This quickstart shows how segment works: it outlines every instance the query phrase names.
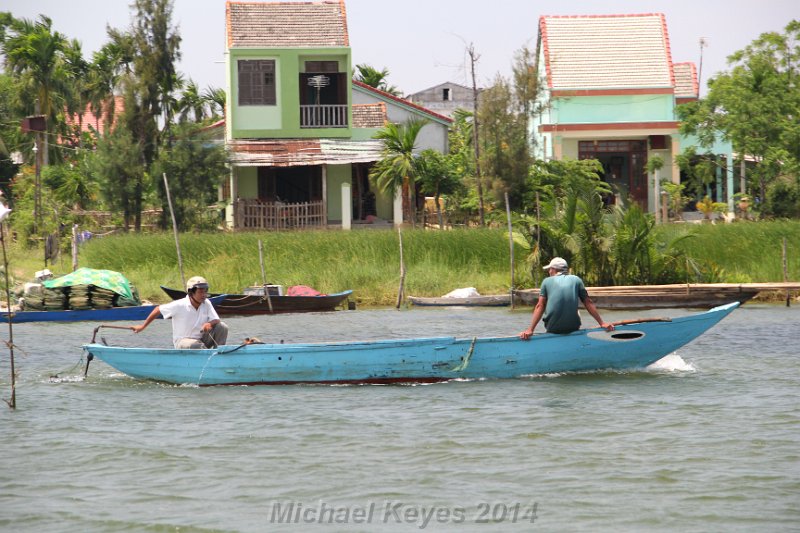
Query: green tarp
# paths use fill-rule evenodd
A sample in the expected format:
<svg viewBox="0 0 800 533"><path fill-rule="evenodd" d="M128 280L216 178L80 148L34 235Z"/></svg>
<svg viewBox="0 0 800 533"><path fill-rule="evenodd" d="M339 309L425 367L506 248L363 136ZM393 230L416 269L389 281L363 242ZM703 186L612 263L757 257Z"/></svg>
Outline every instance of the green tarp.
<svg viewBox="0 0 800 533"><path fill-rule="evenodd" d="M133 299L130 283L123 275L118 272L107 270L101 270L86 268L80 268L72 273L53 279L44 281L42 284L47 288L54 288L81 285L92 285L110 290L128 299Z"/></svg>

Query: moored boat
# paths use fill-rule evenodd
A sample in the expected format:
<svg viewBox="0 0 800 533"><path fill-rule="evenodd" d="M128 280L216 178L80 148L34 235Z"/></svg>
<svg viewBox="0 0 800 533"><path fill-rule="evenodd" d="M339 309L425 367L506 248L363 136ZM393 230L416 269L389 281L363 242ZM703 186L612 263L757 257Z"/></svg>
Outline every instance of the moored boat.
<svg viewBox="0 0 800 533"><path fill-rule="evenodd" d="M112 307L104 309L66 310L26 311L14 311L10 312L10 318L13 323L42 322L108 321L137 321L145 319L157 305L144 305L140 306ZM218 295L213 298L209 298L214 305L219 305L228 295ZM0 318L3 322L9 322L9 315L8 311L1 311Z"/></svg>
<svg viewBox="0 0 800 533"><path fill-rule="evenodd" d="M352 293L352 289L333 294L310 296L270 295L269 301L265 295L247 294L228 294L224 301L214 306L219 315L257 315L277 313L291 313L332 311L345 302ZM174 300L186 297L186 291L161 286L162 290Z"/></svg>
<svg viewBox="0 0 800 533"><path fill-rule="evenodd" d="M107 346L93 342L83 347L86 352L131 377L176 384L213 385L286 384L315 383L394 383L437 382L455 379L506 379L546 373L642 368L662 358L701 335L738 307L738 301L702 313L671 319L640 319L618 322L616 331L608 332L603 329L584 329L566 335L540 334L525 342L517 337L469 338L440 337L393 340L289 344L248 344L221 346L215 349L189 350L134 348Z"/></svg>
<svg viewBox="0 0 800 533"><path fill-rule="evenodd" d="M465 297L426 297L408 296L409 302L416 306L455 306L478 307L497 307L510 305L510 294L502 295L485 295Z"/></svg>
<svg viewBox="0 0 800 533"><path fill-rule="evenodd" d="M775 290L798 290L799 284L777 283L721 284L679 284L601 287L587 287L587 292L597 308L622 310L680 308L693 308L708 309L734 301L744 303L752 299L762 291ZM514 290L514 300L515 304L535 305L539 295L539 289Z"/></svg>

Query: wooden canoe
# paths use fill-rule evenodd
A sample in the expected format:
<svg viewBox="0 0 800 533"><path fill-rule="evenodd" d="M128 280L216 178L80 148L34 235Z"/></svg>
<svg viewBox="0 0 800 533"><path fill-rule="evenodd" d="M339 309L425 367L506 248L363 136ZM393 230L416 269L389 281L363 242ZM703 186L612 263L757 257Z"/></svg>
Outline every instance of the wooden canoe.
<svg viewBox="0 0 800 533"><path fill-rule="evenodd" d="M732 301L747 302L763 291L774 290L800 290L800 284L788 283L721 284L687 284L591 287L586 288L590 297L598 308L613 309L703 308L708 309ZM514 290L515 303L534 305L538 299L539 289Z"/></svg>
<svg viewBox="0 0 800 533"><path fill-rule="evenodd" d="M579 330L565 335L544 333L523 341L518 336L485 338L464 338L444 337L320 343L227 345L211 349L190 350L133 348L91 343L83 346L90 360L95 357L132 378L179 384L214 385L296 384L303 383L430 383L458 379L508 379L551 373L644 368L698 337L734 310L739 304L735 302L708 311L671 319L643 319L622 321L611 333L600 328Z"/></svg>
<svg viewBox="0 0 800 533"><path fill-rule="evenodd" d="M334 294L315 296L270 296L272 307L272 313L289 313L333 311L346 300L352 293L352 289ZM228 315L262 315L271 313L268 300L265 296L240 294L228 294L225 300L214 306L219 316ZM173 300L182 298L186 296L186 292L181 290L160 286Z"/></svg>
<svg viewBox="0 0 800 533"><path fill-rule="evenodd" d="M491 295L467 297L462 298L456 297L426 297L408 296L409 302L416 306L456 306L479 307L489 307L506 306L510 305L510 294L502 295Z"/></svg>

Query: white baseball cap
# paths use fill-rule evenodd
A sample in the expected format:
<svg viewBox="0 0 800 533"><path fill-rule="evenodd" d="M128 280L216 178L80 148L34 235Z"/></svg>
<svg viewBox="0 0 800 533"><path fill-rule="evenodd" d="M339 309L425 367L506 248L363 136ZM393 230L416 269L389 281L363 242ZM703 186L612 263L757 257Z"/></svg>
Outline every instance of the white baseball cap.
<svg viewBox="0 0 800 533"><path fill-rule="evenodd" d="M560 257L554 257L549 264L542 268L545 270L548 270L552 268L560 271L564 271L568 269L568 264L566 260Z"/></svg>

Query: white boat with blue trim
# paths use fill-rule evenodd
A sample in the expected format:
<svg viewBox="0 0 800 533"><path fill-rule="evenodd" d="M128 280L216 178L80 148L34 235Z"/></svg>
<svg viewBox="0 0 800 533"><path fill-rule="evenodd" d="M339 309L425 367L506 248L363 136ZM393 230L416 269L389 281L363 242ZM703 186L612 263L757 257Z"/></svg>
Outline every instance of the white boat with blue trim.
<svg viewBox="0 0 800 533"><path fill-rule="evenodd" d="M524 342L517 337L471 338L440 337L356 342L225 345L215 349L185 350L115 347L93 342L83 347L90 359L96 357L117 370L134 378L175 384L214 385L299 384L352 384L427 383L461 379L506 379L550 373L635 369L650 365L700 336L738 307L737 301L704 312L671 319L638 319L616 322L614 331L608 332L601 328L584 329L565 335L539 334Z"/></svg>

